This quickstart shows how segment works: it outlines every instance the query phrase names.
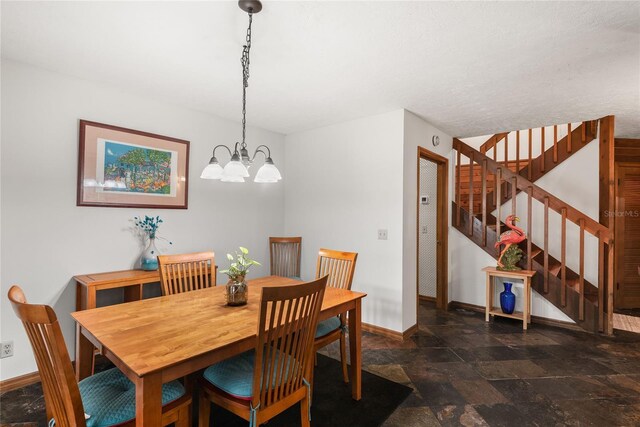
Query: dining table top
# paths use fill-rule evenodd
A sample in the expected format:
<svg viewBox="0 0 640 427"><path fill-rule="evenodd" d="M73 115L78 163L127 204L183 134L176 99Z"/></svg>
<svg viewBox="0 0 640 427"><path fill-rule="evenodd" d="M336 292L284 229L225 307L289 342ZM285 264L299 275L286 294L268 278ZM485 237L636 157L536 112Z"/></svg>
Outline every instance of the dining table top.
<svg viewBox="0 0 640 427"><path fill-rule="evenodd" d="M246 349L254 346L257 335L262 287L279 286L305 283L299 280L275 276L270 276L248 280L248 303L243 306L226 306L224 285L199 290L70 313L78 324L89 333L90 339L98 348L105 347L139 377L179 364L215 349ZM366 297L365 293L327 287L320 315L321 320L339 314L342 307L349 302Z"/></svg>

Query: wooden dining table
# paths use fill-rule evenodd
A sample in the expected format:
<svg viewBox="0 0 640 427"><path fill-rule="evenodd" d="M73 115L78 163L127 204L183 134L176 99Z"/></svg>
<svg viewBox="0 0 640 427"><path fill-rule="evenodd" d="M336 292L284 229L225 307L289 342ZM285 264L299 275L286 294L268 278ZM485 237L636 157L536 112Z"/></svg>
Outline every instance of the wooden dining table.
<svg viewBox="0 0 640 427"><path fill-rule="evenodd" d="M188 375L220 361L254 348L256 344L260 305L261 288L268 286L279 286L304 283L298 280L275 276L248 280L249 303L245 306L233 307L225 305L225 286L220 286L178 294L80 311L71 314L77 323L76 344L76 378L80 380L92 374L94 348L117 366L136 385L136 426L160 426L162 409L161 402L162 384ZM367 294L336 288L326 288L320 316L320 321L348 311L352 398L357 400L361 399L361 300Z"/></svg>

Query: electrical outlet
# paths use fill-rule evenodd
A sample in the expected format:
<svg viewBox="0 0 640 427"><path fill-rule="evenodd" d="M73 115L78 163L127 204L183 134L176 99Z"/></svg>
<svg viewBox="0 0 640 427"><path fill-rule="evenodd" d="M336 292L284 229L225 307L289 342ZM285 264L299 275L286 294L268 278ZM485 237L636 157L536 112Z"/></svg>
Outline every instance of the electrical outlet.
<svg viewBox="0 0 640 427"><path fill-rule="evenodd" d="M0 358L4 358L13 356L13 341L8 341L0 343Z"/></svg>
<svg viewBox="0 0 640 427"><path fill-rule="evenodd" d="M425 225L421 227L421 231L423 234L427 234L428 233L427 226Z"/></svg>
<svg viewBox="0 0 640 427"><path fill-rule="evenodd" d="M378 232L378 240L387 240L388 236L388 230L384 229L379 229Z"/></svg>

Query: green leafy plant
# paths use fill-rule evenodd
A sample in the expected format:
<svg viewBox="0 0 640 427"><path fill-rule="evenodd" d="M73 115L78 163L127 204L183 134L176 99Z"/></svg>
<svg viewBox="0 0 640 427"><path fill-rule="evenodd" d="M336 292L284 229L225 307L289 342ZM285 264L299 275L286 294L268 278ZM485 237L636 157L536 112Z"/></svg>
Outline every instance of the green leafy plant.
<svg viewBox="0 0 640 427"><path fill-rule="evenodd" d="M235 251L235 256L229 253L227 254L227 258L231 263L229 268L220 272L226 274L232 281L242 281L248 272L251 266L256 265L261 265L260 263L248 257L249 250L243 247L239 247L240 252Z"/></svg>

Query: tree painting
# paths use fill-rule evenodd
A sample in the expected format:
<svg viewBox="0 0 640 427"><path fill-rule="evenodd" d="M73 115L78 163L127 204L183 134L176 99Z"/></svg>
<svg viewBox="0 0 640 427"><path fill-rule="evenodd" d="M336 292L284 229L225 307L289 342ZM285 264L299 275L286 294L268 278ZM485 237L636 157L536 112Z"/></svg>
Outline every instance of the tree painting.
<svg viewBox="0 0 640 427"><path fill-rule="evenodd" d="M128 144L106 141L104 163L105 183L111 183L103 189L109 191L155 194L171 194L171 164L172 152L132 146Z"/></svg>

